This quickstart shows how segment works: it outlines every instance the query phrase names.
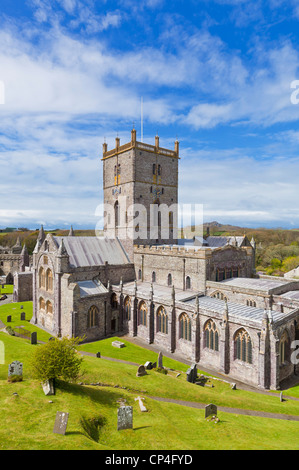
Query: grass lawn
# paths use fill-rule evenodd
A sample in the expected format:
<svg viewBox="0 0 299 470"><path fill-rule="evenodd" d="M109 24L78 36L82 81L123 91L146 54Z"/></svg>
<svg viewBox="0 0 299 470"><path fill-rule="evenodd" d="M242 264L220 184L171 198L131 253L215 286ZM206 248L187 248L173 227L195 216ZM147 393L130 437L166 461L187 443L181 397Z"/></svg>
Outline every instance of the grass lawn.
<svg viewBox="0 0 299 470"><path fill-rule="evenodd" d="M4 294L13 294L13 285L0 285L0 296Z"/></svg>
<svg viewBox="0 0 299 470"><path fill-rule="evenodd" d="M32 316L32 302L22 302L20 303L11 303L0 305L0 319L6 326L10 326L13 328L17 326L23 326L25 329L31 331L29 332L37 331L37 337L38 341L48 341L51 335L34 325L30 323ZM20 319L21 311L25 312L25 321ZM12 315L11 316L12 321L8 323L7 318L8 315ZM21 310L20 306L23 306L23 309Z"/></svg>

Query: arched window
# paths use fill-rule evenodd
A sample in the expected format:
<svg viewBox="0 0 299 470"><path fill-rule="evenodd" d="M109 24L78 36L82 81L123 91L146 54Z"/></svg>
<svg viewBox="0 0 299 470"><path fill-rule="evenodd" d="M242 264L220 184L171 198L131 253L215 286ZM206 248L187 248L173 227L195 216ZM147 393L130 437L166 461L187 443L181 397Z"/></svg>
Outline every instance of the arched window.
<svg viewBox="0 0 299 470"><path fill-rule="evenodd" d="M226 301L228 301L228 299L223 293L219 292L214 292L211 296L211 297Z"/></svg>
<svg viewBox="0 0 299 470"><path fill-rule="evenodd" d="M142 280L142 271L140 268L138 271L138 279L141 280Z"/></svg>
<svg viewBox="0 0 299 470"><path fill-rule="evenodd" d="M87 322L87 327L90 328L97 326L99 310L98 309L95 305L94 305L90 307L88 311Z"/></svg>
<svg viewBox="0 0 299 470"><path fill-rule="evenodd" d="M154 272L152 272L152 282L156 282L156 273Z"/></svg>
<svg viewBox="0 0 299 470"><path fill-rule="evenodd" d="M211 349L215 351L219 351L219 336L217 328L215 323L211 320L209 320L206 324L205 329L204 327L205 342L205 346L206 348Z"/></svg>
<svg viewBox="0 0 299 470"><path fill-rule="evenodd" d="M180 315L179 320L179 337L186 340L191 341L191 321L187 314L185 313L184 313Z"/></svg>
<svg viewBox="0 0 299 470"><path fill-rule="evenodd" d="M191 279L188 275L186 278L186 289L191 289Z"/></svg>
<svg viewBox="0 0 299 470"><path fill-rule="evenodd" d="M256 307L256 302L253 300L249 300L251 299L247 300L247 306Z"/></svg>
<svg viewBox="0 0 299 470"><path fill-rule="evenodd" d="M147 326L147 307L145 303L145 302L142 301L139 305L138 312L138 324L140 325Z"/></svg>
<svg viewBox="0 0 299 470"><path fill-rule="evenodd" d="M282 365L289 361L289 339L288 335L286 331L285 330L280 339L279 346L279 364Z"/></svg>
<svg viewBox="0 0 299 470"><path fill-rule="evenodd" d="M118 303L117 296L114 292L114 294L112 294L111 299L111 305L112 309L117 309L118 307Z"/></svg>
<svg viewBox="0 0 299 470"><path fill-rule="evenodd" d="M124 304L125 318L127 321L131 320L131 301L130 297L126 297Z"/></svg>
<svg viewBox="0 0 299 470"><path fill-rule="evenodd" d="M43 267L41 267L39 271L39 287L45 289L46 287L46 275Z"/></svg>
<svg viewBox="0 0 299 470"><path fill-rule="evenodd" d="M252 342L250 336L247 332L246 330L242 329L237 332L237 333L235 337L235 358L247 363L252 364Z"/></svg>
<svg viewBox="0 0 299 470"><path fill-rule="evenodd" d="M168 316L163 306L160 306L157 312L157 332L168 334Z"/></svg>
<svg viewBox="0 0 299 470"><path fill-rule="evenodd" d="M172 284L172 276L170 272L168 275L167 282L168 286L171 286Z"/></svg>
<svg viewBox="0 0 299 470"><path fill-rule="evenodd" d="M161 165L158 165L158 175L160 176L162 173Z"/></svg>
<svg viewBox="0 0 299 470"><path fill-rule="evenodd" d="M39 299L39 310L44 310L44 311L46 310L46 306L45 301L42 297Z"/></svg>
<svg viewBox="0 0 299 470"><path fill-rule="evenodd" d="M156 164L153 164L153 175L156 175Z"/></svg>
<svg viewBox="0 0 299 470"><path fill-rule="evenodd" d="M115 223L115 227L119 227L120 221L119 205L118 201L116 201L114 207L114 213Z"/></svg>
<svg viewBox="0 0 299 470"><path fill-rule="evenodd" d="M46 313L49 314L53 314L53 310L52 303L48 300L46 303Z"/></svg>
<svg viewBox="0 0 299 470"><path fill-rule="evenodd" d="M46 273L46 290L52 292L53 290L53 275L51 270L49 268Z"/></svg>

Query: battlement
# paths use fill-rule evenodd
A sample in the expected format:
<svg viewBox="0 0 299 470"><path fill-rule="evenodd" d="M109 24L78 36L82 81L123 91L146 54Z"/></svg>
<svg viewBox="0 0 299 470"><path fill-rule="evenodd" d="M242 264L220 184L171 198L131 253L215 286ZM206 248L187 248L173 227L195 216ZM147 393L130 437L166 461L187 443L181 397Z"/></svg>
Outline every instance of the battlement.
<svg viewBox="0 0 299 470"><path fill-rule="evenodd" d="M212 252L211 248L193 247L185 247L178 245L134 245L134 254L145 254L158 255L188 257L201 259L205 259L208 256L210 256Z"/></svg>
<svg viewBox="0 0 299 470"><path fill-rule="evenodd" d="M179 143L176 139L174 150L170 150L159 146L159 137L155 135L155 145L146 144L142 142L136 141L136 131L134 128L131 132L131 140L132 141L120 146L120 138L116 136L115 143L115 148L108 151L107 143L103 143L103 156L102 161L113 156L118 155L122 153L135 148L148 152L179 159Z"/></svg>

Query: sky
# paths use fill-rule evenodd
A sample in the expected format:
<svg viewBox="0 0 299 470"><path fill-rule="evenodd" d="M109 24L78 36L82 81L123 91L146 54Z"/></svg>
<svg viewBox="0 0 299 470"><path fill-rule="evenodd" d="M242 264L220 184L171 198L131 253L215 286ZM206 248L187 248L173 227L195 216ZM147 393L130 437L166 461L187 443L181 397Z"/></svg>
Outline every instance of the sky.
<svg viewBox="0 0 299 470"><path fill-rule="evenodd" d="M299 0L111 0L1 0L0 11L0 226L35 228L43 224L46 230L57 228L94 228L99 222L98 205L103 202L102 185L102 144L107 141L108 149L114 148L117 135L123 144L130 141L133 125L137 132L137 140L141 140L141 99L143 103L143 142L154 144L155 134L160 135L160 146L173 149L176 138L180 143L179 182L179 203L184 204L202 204L204 222L215 221L246 227L299 227L298 183L299 165Z"/></svg>

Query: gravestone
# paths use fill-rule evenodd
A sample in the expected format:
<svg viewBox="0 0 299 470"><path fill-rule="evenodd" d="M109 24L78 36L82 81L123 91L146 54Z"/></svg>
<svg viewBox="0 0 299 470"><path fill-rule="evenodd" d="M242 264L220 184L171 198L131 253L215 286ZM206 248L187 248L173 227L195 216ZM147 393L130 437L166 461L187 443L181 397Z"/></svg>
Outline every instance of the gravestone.
<svg viewBox="0 0 299 470"><path fill-rule="evenodd" d="M8 315L7 318L7 322L11 322L11 317L12 319L11 315Z"/></svg>
<svg viewBox="0 0 299 470"><path fill-rule="evenodd" d="M9 365L8 372L8 376L17 375L22 376L23 365L22 363L18 361L14 361Z"/></svg>
<svg viewBox="0 0 299 470"><path fill-rule="evenodd" d="M213 404L210 404L205 407L205 418L209 417L210 415L217 416L217 406Z"/></svg>
<svg viewBox="0 0 299 470"><path fill-rule="evenodd" d="M119 341L113 341L112 344L112 346L119 348L121 348L125 347L125 344Z"/></svg>
<svg viewBox="0 0 299 470"><path fill-rule="evenodd" d="M148 361L144 364L145 369L150 370L154 367L153 366L152 362Z"/></svg>
<svg viewBox="0 0 299 470"><path fill-rule="evenodd" d="M20 319L21 321L25 321L25 312L22 311L20 315Z"/></svg>
<svg viewBox="0 0 299 470"><path fill-rule="evenodd" d="M37 332L32 332L31 335L31 344L37 344Z"/></svg>
<svg viewBox="0 0 299 470"><path fill-rule="evenodd" d="M136 399L135 397L135 401L138 401L141 413L142 412L147 412L147 409L143 403L144 398L140 397L139 395Z"/></svg>
<svg viewBox="0 0 299 470"><path fill-rule="evenodd" d="M283 392L281 392L280 395L280 402L283 402L284 401L283 396Z"/></svg>
<svg viewBox="0 0 299 470"><path fill-rule="evenodd" d="M159 368L163 369L163 356L162 352L159 352L158 359L158 368Z"/></svg>
<svg viewBox="0 0 299 470"><path fill-rule="evenodd" d="M53 379L49 379L51 380L48 380L42 384L42 387L45 395L47 396L51 395L55 395L54 383Z"/></svg>
<svg viewBox="0 0 299 470"><path fill-rule="evenodd" d="M55 433L65 435L68 421L69 413L63 412L57 412L54 426L53 433Z"/></svg>
<svg viewBox="0 0 299 470"><path fill-rule="evenodd" d="M120 406L119 410L118 408L118 413L117 430L133 429L133 407L131 406Z"/></svg>
<svg viewBox="0 0 299 470"><path fill-rule="evenodd" d="M187 370L186 375L187 373L187 381L191 383L195 383L197 378L197 369L196 364L194 364Z"/></svg>
<svg viewBox="0 0 299 470"><path fill-rule="evenodd" d="M96 355L97 358L101 358L101 353L99 352L97 352Z"/></svg>
<svg viewBox="0 0 299 470"><path fill-rule="evenodd" d="M145 375L147 375L147 373L145 369L144 365L140 365L138 368L136 375L137 377L141 377Z"/></svg>

